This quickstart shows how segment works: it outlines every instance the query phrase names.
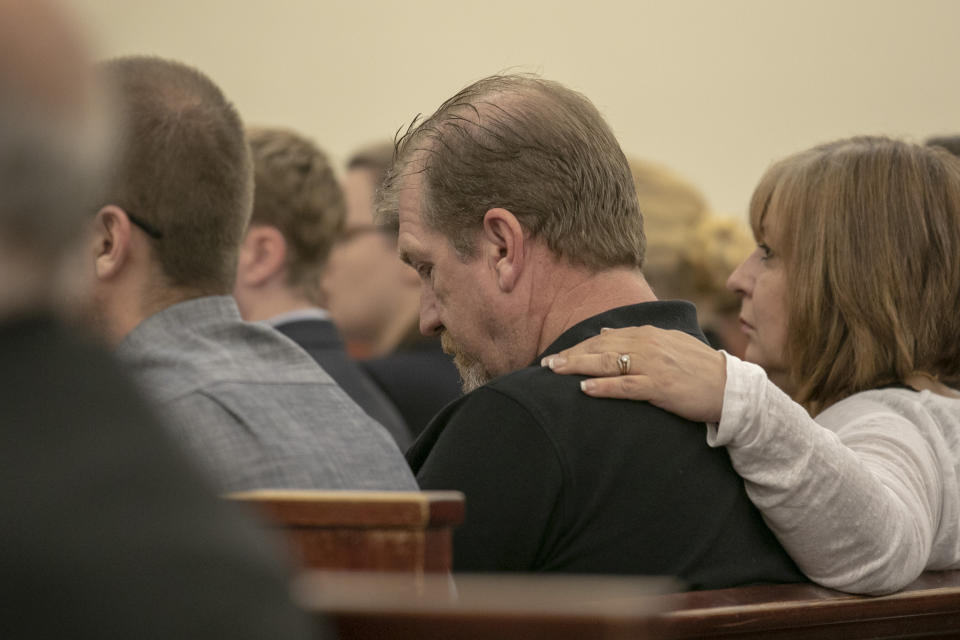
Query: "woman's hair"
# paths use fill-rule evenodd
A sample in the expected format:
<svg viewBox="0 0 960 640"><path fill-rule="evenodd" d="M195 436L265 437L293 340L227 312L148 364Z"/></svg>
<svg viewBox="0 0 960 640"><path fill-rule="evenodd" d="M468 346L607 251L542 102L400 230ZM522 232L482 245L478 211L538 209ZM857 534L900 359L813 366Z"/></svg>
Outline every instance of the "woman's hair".
<svg viewBox="0 0 960 640"><path fill-rule="evenodd" d="M944 150L884 138L858 137L822 145L780 161L767 171L754 192L750 207L750 221L757 239L763 239L768 215L775 217L775 238L769 238L784 260L788 306L788 334L785 352L796 400L814 413L856 392L902 382L912 374L926 374L954 387L960 380L960 162Z"/></svg>

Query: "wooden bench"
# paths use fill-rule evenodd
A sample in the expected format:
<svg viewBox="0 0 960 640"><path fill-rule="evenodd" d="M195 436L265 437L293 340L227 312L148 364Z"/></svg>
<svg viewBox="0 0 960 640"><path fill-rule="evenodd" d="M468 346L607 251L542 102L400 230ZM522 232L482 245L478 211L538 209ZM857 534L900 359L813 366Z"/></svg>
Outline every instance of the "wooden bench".
<svg viewBox="0 0 960 640"><path fill-rule="evenodd" d="M849 640L872 638L960 638L960 571L927 572L905 590L892 595L876 597L855 596L819 587L812 584L755 586L731 589L675 594L660 599L667 612L658 617L655 627L660 637L671 638L815 638Z"/></svg>
<svg viewBox="0 0 960 640"><path fill-rule="evenodd" d="M365 640L369 638L470 638L475 640L522 638L624 638L647 639L710 638L836 638L844 640L883 638L960 638L960 571L927 573L901 593L879 597L853 596L808 584L756 586L702 592L655 594L671 587L671 583L641 578L585 578L570 576L455 575L455 587L445 580L429 577L418 583L390 581L389 576L355 575L346 580L334 573L303 577L296 591L303 606L334 621L343 640Z"/></svg>
<svg viewBox="0 0 960 640"><path fill-rule="evenodd" d="M230 499L252 506L274 527L278 528L289 542L300 565L309 568L352 570L427 572L450 572L452 565L452 531L464 518L464 496L458 492L291 491L270 490L229 494Z"/></svg>

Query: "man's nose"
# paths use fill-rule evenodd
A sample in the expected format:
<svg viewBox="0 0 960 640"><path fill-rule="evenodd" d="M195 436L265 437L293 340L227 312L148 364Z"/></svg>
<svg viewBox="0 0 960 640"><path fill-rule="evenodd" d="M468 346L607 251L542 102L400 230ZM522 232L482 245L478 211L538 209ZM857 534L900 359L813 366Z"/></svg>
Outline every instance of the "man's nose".
<svg viewBox="0 0 960 640"><path fill-rule="evenodd" d="M421 287L420 310L420 333L426 336L432 336L438 334L442 328L442 324L437 310L435 298L432 292L425 287Z"/></svg>

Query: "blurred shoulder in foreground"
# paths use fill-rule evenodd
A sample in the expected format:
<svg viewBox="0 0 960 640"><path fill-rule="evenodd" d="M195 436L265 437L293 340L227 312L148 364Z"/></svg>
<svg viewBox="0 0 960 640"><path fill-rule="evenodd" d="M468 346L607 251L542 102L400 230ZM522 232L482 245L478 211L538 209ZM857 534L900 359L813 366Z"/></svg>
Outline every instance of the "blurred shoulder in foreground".
<svg viewBox="0 0 960 640"><path fill-rule="evenodd" d="M0 530L0 595L5 613L0 624L1 637L138 638L311 638L309 622L289 601L285 576L270 547L250 523L219 500L150 413L125 375L102 349L73 336L58 319L66 290L79 295L85 287L73 263L84 246L84 230L97 208L97 193L109 166L108 121L87 64L84 43L55 5L43 0L0 0L0 420L0 496L5 518Z"/></svg>

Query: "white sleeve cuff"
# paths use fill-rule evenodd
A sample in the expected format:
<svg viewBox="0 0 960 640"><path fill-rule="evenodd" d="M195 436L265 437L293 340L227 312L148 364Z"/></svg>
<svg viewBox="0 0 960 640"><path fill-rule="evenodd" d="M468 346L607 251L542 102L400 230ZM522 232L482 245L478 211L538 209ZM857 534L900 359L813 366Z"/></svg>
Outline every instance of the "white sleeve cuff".
<svg viewBox="0 0 960 640"><path fill-rule="evenodd" d="M744 361L722 350L725 357L726 375L720 423L707 423L707 444L712 447L735 445L741 441L743 436L756 421L757 413L762 410L762 402L767 381L766 373L761 367Z"/></svg>

